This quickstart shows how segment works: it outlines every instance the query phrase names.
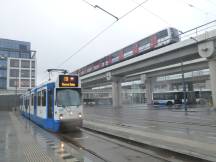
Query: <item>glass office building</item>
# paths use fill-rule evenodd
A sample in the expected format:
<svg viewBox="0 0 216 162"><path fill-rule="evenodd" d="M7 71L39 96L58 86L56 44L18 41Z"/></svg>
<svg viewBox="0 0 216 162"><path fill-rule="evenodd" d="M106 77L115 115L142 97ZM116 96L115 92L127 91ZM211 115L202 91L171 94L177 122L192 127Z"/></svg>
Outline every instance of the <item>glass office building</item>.
<svg viewBox="0 0 216 162"><path fill-rule="evenodd" d="M15 90L19 92L20 91L24 91L35 86L36 75L36 62L35 51L32 51L30 42L19 41L15 40L4 39L0 39L0 91L4 92L6 91Z"/></svg>

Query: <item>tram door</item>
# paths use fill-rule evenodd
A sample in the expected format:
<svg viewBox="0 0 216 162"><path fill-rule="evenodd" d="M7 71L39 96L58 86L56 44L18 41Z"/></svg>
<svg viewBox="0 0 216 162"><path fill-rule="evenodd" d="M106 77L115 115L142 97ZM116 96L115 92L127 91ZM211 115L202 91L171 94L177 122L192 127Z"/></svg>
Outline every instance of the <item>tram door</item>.
<svg viewBox="0 0 216 162"><path fill-rule="evenodd" d="M52 89L48 89L48 102L46 103L48 103L47 107L48 105L47 109L48 107L48 113L47 111L48 118L53 118L53 114L54 100L53 102L54 98L54 90Z"/></svg>

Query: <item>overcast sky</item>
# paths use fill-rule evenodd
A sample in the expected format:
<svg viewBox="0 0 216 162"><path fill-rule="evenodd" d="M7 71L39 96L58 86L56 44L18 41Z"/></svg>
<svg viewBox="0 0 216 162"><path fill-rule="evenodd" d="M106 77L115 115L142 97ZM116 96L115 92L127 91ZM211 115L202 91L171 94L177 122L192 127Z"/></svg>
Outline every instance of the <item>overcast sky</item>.
<svg viewBox="0 0 216 162"><path fill-rule="evenodd" d="M0 37L5 38L31 42L32 49L37 51L37 80L38 84L48 76L45 72L47 68L65 68L71 71L75 70L92 62L119 49L143 38L166 27L171 26L183 31L185 31L213 20L216 18L216 0L149 0L130 14L120 20L94 41L64 64L61 63L69 57L87 42L116 20L114 18L98 9L90 6L82 0L0 0ZM141 3L145 0L88 0L88 2L94 5L98 5L118 17L120 17L135 7L137 3Z"/></svg>

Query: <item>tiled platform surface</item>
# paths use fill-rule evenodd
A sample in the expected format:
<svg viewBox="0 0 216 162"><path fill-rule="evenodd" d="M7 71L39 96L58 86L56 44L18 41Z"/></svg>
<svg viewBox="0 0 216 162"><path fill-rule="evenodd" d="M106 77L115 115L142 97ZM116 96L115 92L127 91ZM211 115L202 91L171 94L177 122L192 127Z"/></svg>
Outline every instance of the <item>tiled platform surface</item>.
<svg viewBox="0 0 216 162"><path fill-rule="evenodd" d="M56 161L60 162L62 161L73 162L77 162L81 161L73 155L78 153L70 147L70 151L66 151L66 145L63 149L60 145L62 144L61 141L54 137L49 135L49 133L34 125L27 120L23 119L17 114L13 113L15 112L0 111L0 162L39 162L49 162Z"/></svg>

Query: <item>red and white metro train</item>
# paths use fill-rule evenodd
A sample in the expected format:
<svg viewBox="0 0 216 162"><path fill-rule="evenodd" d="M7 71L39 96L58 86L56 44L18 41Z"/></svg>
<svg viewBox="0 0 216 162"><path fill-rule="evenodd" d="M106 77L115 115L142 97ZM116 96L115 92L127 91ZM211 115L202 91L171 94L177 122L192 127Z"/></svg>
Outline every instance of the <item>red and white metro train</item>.
<svg viewBox="0 0 216 162"><path fill-rule="evenodd" d="M179 33L177 29L170 27L153 34L143 39L115 52L96 61L75 71L74 73L78 73L81 76L85 75L92 72L109 66L118 63L132 58L137 56L162 47L180 41Z"/></svg>

